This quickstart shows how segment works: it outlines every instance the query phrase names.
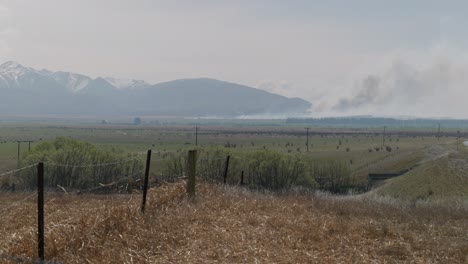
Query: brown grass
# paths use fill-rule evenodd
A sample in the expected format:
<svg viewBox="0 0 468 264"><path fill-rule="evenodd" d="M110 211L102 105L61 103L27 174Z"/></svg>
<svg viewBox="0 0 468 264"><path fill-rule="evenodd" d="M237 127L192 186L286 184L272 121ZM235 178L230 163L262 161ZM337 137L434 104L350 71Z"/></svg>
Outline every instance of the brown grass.
<svg viewBox="0 0 468 264"><path fill-rule="evenodd" d="M196 201L186 199L184 184L165 184L149 192L148 205L144 215L139 212L140 195L124 196L105 196L47 195L46 212L46 259L69 263L372 263L466 263L468 259L468 216L466 208L452 208L411 205L403 206L394 202L376 201L368 197L348 198L317 195L282 195L260 194L241 189L204 184L198 185ZM13 255L34 258L36 254L35 211L34 197L14 206L2 214L0 225L0 254ZM0 200L18 200L24 197L2 195ZM5 202L0 202L0 210L5 207Z"/></svg>

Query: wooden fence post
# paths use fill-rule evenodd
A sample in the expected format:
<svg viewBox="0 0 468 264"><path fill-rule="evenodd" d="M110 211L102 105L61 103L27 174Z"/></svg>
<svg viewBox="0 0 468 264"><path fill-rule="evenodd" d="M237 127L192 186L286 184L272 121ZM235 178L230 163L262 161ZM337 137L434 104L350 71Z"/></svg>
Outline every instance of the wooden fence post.
<svg viewBox="0 0 468 264"><path fill-rule="evenodd" d="M150 150L148 150L147 155L146 167L145 172L145 176L143 190L143 194L141 208L141 210L144 214L145 209L147 194L148 185L149 175L150 165L151 159L151 155L152 151Z"/></svg>
<svg viewBox="0 0 468 264"><path fill-rule="evenodd" d="M241 186L244 185L244 172L242 169L241 174L241 179L240 184Z"/></svg>
<svg viewBox="0 0 468 264"><path fill-rule="evenodd" d="M38 164L37 169L37 191L38 197L37 201L38 215L38 256L41 264L42 263L43 263L45 258L44 255L44 199L44 166L42 162Z"/></svg>
<svg viewBox="0 0 468 264"><path fill-rule="evenodd" d="M188 155L188 175L187 188L187 192L190 197L194 197L195 195L195 191L196 165L196 161L197 151L195 150L189 150Z"/></svg>
<svg viewBox="0 0 468 264"><path fill-rule="evenodd" d="M227 181L227 179L228 170L230 158L229 154L226 159L224 174L223 181L225 185Z"/></svg>

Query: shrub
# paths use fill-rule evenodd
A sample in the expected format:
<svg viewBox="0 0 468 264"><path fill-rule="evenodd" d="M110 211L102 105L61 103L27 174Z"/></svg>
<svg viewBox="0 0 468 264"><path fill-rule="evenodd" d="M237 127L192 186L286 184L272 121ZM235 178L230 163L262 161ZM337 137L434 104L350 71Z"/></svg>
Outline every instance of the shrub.
<svg viewBox="0 0 468 264"><path fill-rule="evenodd" d="M333 192L341 192L341 188L346 188L352 185L351 171L348 164L345 162L334 160L329 160L327 161L314 161L309 164L310 173L314 179L317 184L319 189L326 190Z"/></svg>
<svg viewBox="0 0 468 264"><path fill-rule="evenodd" d="M333 192L345 192L353 183L349 165L353 161L338 161L334 160L322 161L313 160L312 158L299 154L288 154L273 150L263 149L253 152L245 152L229 149L217 147L198 149L197 168L197 177L205 181L222 183L225 166L226 156L231 155L229 166L227 181L228 184L239 184L241 172L244 171L244 182L248 187L260 190L265 189L273 191L280 191L289 189L294 187L317 188ZM182 150L176 153L167 154L166 158L162 162L160 168L160 176L162 180L170 181L182 176L186 175L187 161L187 150Z"/></svg>
<svg viewBox="0 0 468 264"><path fill-rule="evenodd" d="M59 185L66 188L86 188L98 186L101 184L111 183L124 178L131 178L135 179L143 175L143 158L135 154L126 153L120 149L115 148L103 149L97 147L89 143L67 138L60 137L51 142L42 142L25 155L21 162L22 166L35 163L44 162L45 171L44 176L45 186L50 187L55 187ZM34 188L36 185L36 168L32 169L21 174L20 184L26 188ZM94 164L108 164L101 166L89 166ZM117 164L109 164L117 161L123 161Z"/></svg>
<svg viewBox="0 0 468 264"><path fill-rule="evenodd" d="M223 182L224 173L227 155L231 156L230 158L227 181L233 184L238 182L237 174L243 169L238 167L241 162L238 157L234 155L234 152L226 148L212 147L203 149L198 149L197 156L197 176L206 181L215 182ZM161 163L158 175L160 180L167 181L175 181L176 179L187 175L187 153L188 149L184 149L177 152L167 154Z"/></svg>
<svg viewBox="0 0 468 264"><path fill-rule="evenodd" d="M309 177L308 172L307 165L299 155L288 155L273 151L259 151L254 153L250 153L246 155L246 169L248 180L251 187L258 189L280 190L287 189L297 185L309 185L313 184L313 180Z"/></svg>

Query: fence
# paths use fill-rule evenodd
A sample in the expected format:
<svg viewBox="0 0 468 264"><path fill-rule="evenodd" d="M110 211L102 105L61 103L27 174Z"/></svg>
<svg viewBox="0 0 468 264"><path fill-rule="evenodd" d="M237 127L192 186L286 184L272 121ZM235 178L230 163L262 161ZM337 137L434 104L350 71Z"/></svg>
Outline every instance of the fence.
<svg viewBox="0 0 468 264"><path fill-rule="evenodd" d="M20 204L33 199L37 196L37 259L32 259L23 257L0 254L0 260L11 261L19 263L60 263L58 262L45 262L45 228L46 224L44 220L45 210L44 194L48 191L53 190L50 186L45 185L45 167L54 168L71 168L73 174L73 169L96 168L106 166L114 166L130 161L128 160L119 161L96 164L79 165L67 164L46 163L42 162L30 165L4 173L0 174L0 177L6 177L21 178L23 172L29 180L33 169L36 180L36 191L30 189L29 181L17 181L2 189L4 191L17 193L22 191L27 194L25 197L0 209L0 214ZM98 194L115 193L119 193L119 184L127 181L127 187L129 179L135 176L141 175L142 171L139 171L132 175L126 175L119 180L103 184L101 183L97 186L85 189L73 190L68 190L63 186L58 186L58 191L69 194L73 193L77 195L88 193ZM193 199L195 196L195 181L197 158L197 150L192 150L188 152L187 161L187 192L189 197ZM144 213L147 201L147 191L150 185L149 181L151 158L152 151L148 150L146 154L146 162L142 186L141 187L142 191L140 212ZM223 177L225 184L227 179L230 156L227 156L224 166ZM199 162L205 161L200 158ZM127 192L129 188L124 188ZM162 158L157 161L162 161Z"/></svg>
<svg viewBox="0 0 468 264"><path fill-rule="evenodd" d="M51 186L44 186L44 171L45 163L41 162L39 163L30 165L14 170L0 174L0 178L3 182L2 187L2 191L31 193L24 198L8 205L0 209L1 214L21 203L30 199L37 195L37 250L38 260L30 260L33 262L45 263L44 240L44 195L45 189L51 190ZM73 192L77 194L90 193L112 193L114 188L118 193L119 184L126 181L128 186L129 180L142 174L140 170L130 175L126 175L118 180L112 179L112 182L104 183L99 183L99 186L94 186L90 188L76 190ZM52 163L46 164L49 168L53 168L56 170L65 169L73 175L77 170L81 169L105 167L114 166L134 160L135 159L85 165L81 164L58 164ZM141 210L143 213L145 208L151 157L151 150L148 150L146 168L144 175L144 181ZM4 255L0 255L0 259L12 261L22 262L31 261L21 257ZM36 178L36 192L30 189L31 178ZM67 191L65 187L57 185L62 192L69 193L74 191ZM66 187L74 186L70 181ZM49 183L54 182L49 179ZM35 173L32 173L34 169Z"/></svg>
<svg viewBox="0 0 468 264"><path fill-rule="evenodd" d="M151 161L166 162L167 167L173 165L176 173L169 180L178 180L182 178L187 180L187 187L186 192L191 200L195 198L196 192L196 176L204 180L214 181L225 184L259 184L254 181L277 181L287 173L295 176L303 167L303 162L299 160L283 159L275 154L273 160L269 160L270 155L261 156L259 160L266 159L269 163L259 164L255 163L249 164L256 170L247 172L247 176L239 163L245 162L246 159L239 159L224 152L213 155L205 153L199 153L195 150L190 150L187 155L174 155L152 160L152 151L148 150L146 154L146 160L145 171L137 170L125 171L131 174L108 178L112 181L89 186L87 181L81 182L81 189L79 183L72 181L67 181L65 186L49 186L56 181L47 178L52 176L47 173L55 173L52 169L72 175L82 175L83 171L87 173L99 172L106 173L113 172L110 166L119 166L123 163L133 162L133 159L115 161L96 164L62 164L42 162L38 164L32 164L16 170L1 174L0 176L6 176L15 174L24 181L18 181L14 191L18 191L22 186L27 191L31 191L28 187L32 177L32 170L36 181L36 193L29 194L18 201L0 210L1 212L30 199L37 195L37 252L39 261L44 261L45 257L44 246L44 239L47 223L44 222L44 192L53 191L69 194L87 194L128 193L136 186L142 190L140 212L144 213L146 208L148 188L152 185L149 180ZM268 179L264 178L256 179L252 175L259 174L271 174L270 165L286 166L279 170L280 174ZM289 171L283 168L292 165ZM235 169L232 169L232 164L237 164ZM133 188L130 180L135 180ZM172 164L173 160L180 164ZM259 168L263 168L266 170L257 170Z"/></svg>

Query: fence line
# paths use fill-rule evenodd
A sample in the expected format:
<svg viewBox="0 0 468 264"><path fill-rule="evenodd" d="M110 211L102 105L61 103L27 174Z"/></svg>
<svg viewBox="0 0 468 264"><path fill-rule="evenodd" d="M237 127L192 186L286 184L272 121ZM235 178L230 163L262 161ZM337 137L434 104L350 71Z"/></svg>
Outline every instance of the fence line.
<svg viewBox="0 0 468 264"><path fill-rule="evenodd" d="M132 161L138 160L138 158L134 158L126 160L104 163L97 164L81 165L65 164L49 163L45 163L50 166L63 167L82 168L97 167L101 166L116 165L126 163Z"/></svg>
<svg viewBox="0 0 468 264"><path fill-rule="evenodd" d="M191 150L188 159L187 157L189 177L187 184L187 191L192 199L195 197L195 185L196 165L197 161L196 156L196 150ZM105 184L99 183L100 186L98 186L82 190L78 190L79 193L85 193L100 189L109 187L112 188L117 187L118 189L120 183L128 181L130 177L133 177L139 175L143 176L140 169L136 173L120 176L122 179ZM40 231L38 231L39 236L38 240L39 246L39 256L41 260L37 260L5 255L0 255L0 259L10 260L22 263L57 263L55 262L51 262L43 261L43 243L41 248L40 244L43 239L43 235L41 239ZM61 167L84 168L112 165L116 165L132 161L139 160L135 157L131 159L97 164L79 165L50 163L46 165ZM38 216L38 221L43 218L44 201L41 197L43 188L41 183L39 181L42 181L43 170L38 171L38 181L38 212L42 211L42 216ZM22 199L11 204L5 208L1 209L0 215L5 211L27 200L36 195L36 193L33 193ZM150 149L148 152L147 165L145 175L145 188L148 186L147 179L148 181L149 167L151 160ZM66 223L62 224L53 224L46 229L50 232L50 231L60 227L73 227L73 225ZM199 162L210 161L225 161L224 156L219 158L207 158L198 160ZM37 166L37 164L33 164L1 175L2 176ZM166 157L164 158L156 159L151 161L157 161L169 160L171 159ZM44 203L47 204L48 204L56 199L52 199ZM228 166L229 162L229 155L226 163L226 167ZM144 211L144 199L142 205L142 211ZM60 186L57 186L62 188L66 194L67 190ZM226 168L224 178L226 178L227 170ZM39 168L42 168L42 163L40 163ZM42 225L42 230L44 230L44 225Z"/></svg>
<svg viewBox="0 0 468 264"><path fill-rule="evenodd" d="M16 172L18 172L32 167L37 166L37 164L34 164L30 165L17 169L10 171L0 174L0 177L15 173Z"/></svg>
<svg viewBox="0 0 468 264"><path fill-rule="evenodd" d="M77 192L81 193L85 193L94 190L98 190L96 189L102 188L107 186L111 186L119 183L122 182L128 181L128 176L129 177L133 177L137 175L142 174L142 171L138 171L140 172L130 175L126 175L122 177L127 177L127 178L123 178L119 180L108 183L98 183L102 186L98 186L82 190L78 190Z"/></svg>
<svg viewBox="0 0 468 264"><path fill-rule="evenodd" d="M213 159L207 158L201 159L197 159L197 161L224 161L227 159L224 157L220 158L217 158Z"/></svg>
<svg viewBox="0 0 468 264"><path fill-rule="evenodd" d="M133 177L143 173L141 170L136 173L122 176L121 175L122 179L115 181L107 183L100 183L99 182L100 186L97 186L86 189L73 190L69 191L66 190L65 187L59 185L56 187L58 187L68 194L69 193L83 193L105 187L106 186L111 186L117 184L121 182L128 181L129 176L130 177ZM46 204L48 203L47 201Z"/></svg>
<svg viewBox="0 0 468 264"><path fill-rule="evenodd" d="M155 159L151 158L152 163L154 161L162 161L169 160L171 159L167 157L165 158L159 158Z"/></svg>
<svg viewBox="0 0 468 264"><path fill-rule="evenodd" d="M64 193L69 194L73 193L76 194L87 193L87 192L101 188L107 185L113 185L129 180L127 179L122 179L117 181L106 184L101 184L104 186L98 186L90 188L84 190L80 190L71 192L67 192L63 187L62 189L66 192ZM66 224L52 224L52 226L46 226L46 230L49 231L53 230L59 227L74 227L74 225L65 223ZM44 205L49 205L51 202L56 201L56 198L52 198L45 202ZM132 175L123 176L126 177L130 177L135 176L143 172L141 171ZM57 211L49 214L46 216L50 217L57 213Z"/></svg>

